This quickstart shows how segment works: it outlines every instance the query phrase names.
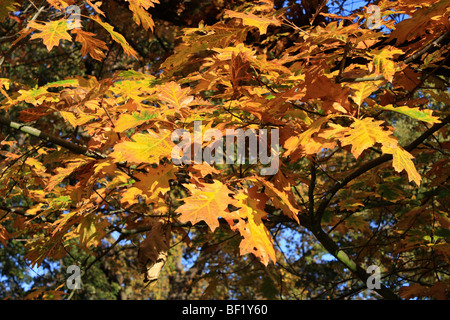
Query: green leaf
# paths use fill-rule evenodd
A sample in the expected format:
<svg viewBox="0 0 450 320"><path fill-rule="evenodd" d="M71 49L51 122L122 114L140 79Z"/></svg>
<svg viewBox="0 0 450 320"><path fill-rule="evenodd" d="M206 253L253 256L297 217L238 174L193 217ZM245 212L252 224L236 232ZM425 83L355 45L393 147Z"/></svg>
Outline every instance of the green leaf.
<svg viewBox="0 0 450 320"><path fill-rule="evenodd" d="M136 127L148 121L149 120L156 118L161 114L159 113L152 113L147 110L143 110L142 112L133 112L130 116L130 114L121 114L118 120L115 124L115 126L114 130L117 132L122 132L128 130L128 129Z"/></svg>
<svg viewBox="0 0 450 320"><path fill-rule="evenodd" d="M391 105L387 105L385 106L378 106L376 107L380 109L392 111L406 115L413 119L426 122L433 124L436 123L440 123L440 121L438 117L432 115L432 110L427 109L421 110L418 108L412 108L407 106L395 107Z"/></svg>

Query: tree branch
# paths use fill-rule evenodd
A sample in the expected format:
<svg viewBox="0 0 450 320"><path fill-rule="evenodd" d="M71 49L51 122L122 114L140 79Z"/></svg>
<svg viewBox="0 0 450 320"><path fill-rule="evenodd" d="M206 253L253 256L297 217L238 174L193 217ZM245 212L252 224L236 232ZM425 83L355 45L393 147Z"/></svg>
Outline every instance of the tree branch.
<svg viewBox="0 0 450 320"><path fill-rule="evenodd" d="M361 280L366 284L369 277L369 275L361 266L357 264L342 250L338 246L320 227L311 227L310 230L327 251L331 254ZM373 289L378 293L384 298L390 300L399 300L400 298L390 289L381 284L379 289Z"/></svg>
<svg viewBox="0 0 450 320"><path fill-rule="evenodd" d="M97 159L103 159L107 157L100 153L90 150L86 147L82 146L61 138L44 132L36 128L23 124L12 121L5 117L0 117L0 124L13 129L23 132L40 139L46 141L53 143L77 154L85 155L86 156Z"/></svg>

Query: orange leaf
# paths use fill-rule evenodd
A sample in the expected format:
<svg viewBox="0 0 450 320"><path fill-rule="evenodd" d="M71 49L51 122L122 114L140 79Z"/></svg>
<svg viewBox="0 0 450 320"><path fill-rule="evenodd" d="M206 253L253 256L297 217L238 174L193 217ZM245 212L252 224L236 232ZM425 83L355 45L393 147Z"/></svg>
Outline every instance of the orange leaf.
<svg viewBox="0 0 450 320"><path fill-rule="evenodd" d="M188 106L188 105L195 97L188 95L190 89L186 88L182 89L178 83L172 81L158 87L159 91L158 98L167 103L171 107L178 109Z"/></svg>
<svg viewBox="0 0 450 320"><path fill-rule="evenodd" d="M76 35L75 41L82 43L81 54L85 57L88 53L92 58L100 61L106 57L102 50L108 50L106 43L102 41L94 38L95 34L93 33L84 31L80 29L75 28L70 31Z"/></svg>
<svg viewBox="0 0 450 320"><path fill-rule="evenodd" d="M178 219L183 223L190 222L194 224L204 220L213 232L219 225L218 217L221 217L227 220L238 219L239 215L235 212L229 212L227 209L229 204L235 203L235 200L227 195L231 192L226 185L223 185L220 181L214 180L214 184L204 184L204 186L198 188L194 185L190 184L185 185L191 193L191 196L182 199L185 203L175 211L181 214Z"/></svg>

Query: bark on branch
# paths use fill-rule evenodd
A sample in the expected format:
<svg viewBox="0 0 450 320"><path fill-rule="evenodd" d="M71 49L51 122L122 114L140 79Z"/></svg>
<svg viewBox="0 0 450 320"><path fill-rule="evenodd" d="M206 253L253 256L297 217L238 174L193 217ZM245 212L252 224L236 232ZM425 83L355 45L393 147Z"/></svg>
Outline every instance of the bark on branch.
<svg viewBox="0 0 450 320"><path fill-rule="evenodd" d="M74 153L84 155L92 158L99 159L103 159L107 157L100 153L90 150L86 147L77 144L53 135L49 134L38 129L27 125L12 121L5 117L0 117L0 125L14 129L23 132L40 139L46 141L53 143L70 151Z"/></svg>

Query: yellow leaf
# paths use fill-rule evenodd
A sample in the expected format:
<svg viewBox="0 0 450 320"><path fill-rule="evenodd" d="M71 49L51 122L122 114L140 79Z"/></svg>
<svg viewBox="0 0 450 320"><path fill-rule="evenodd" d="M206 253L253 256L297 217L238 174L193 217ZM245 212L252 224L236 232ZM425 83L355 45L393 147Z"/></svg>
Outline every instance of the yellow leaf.
<svg viewBox="0 0 450 320"><path fill-rule="evenodd" d="M409 181L414 181L418 187L419 185L420 187L421 177L417 171L414 164L411 159L415 158L411 154L402 148L402 147L398 145L393 147L387 146L382 146L382 153L392 154L393 158L393 165L394 169L398 172L402 172L404 169L407 172Z"/></svg>
<svg viewBox="0 0 450 320"><path fill-rule="evenodd" d="M134 176L140 181L135 182L133 186L140 189L145 194L151 199L157 197L160 192L164 193L170 190L170 180L176 180L175 174L178 170L178 168L170 163L165 165L161 165L156 168L150 168L147 173L138 173Z"/></svg>
<svg viewBox="0 0 450 320"><path fill-rule="evenodd" d="M352 96L353 101L359 106L363 103L365 98L369 97L372 93L378 89L383 81L362 81L364 82L359 82L351 84L349 88L353 89Z"/></svg>
<svg viewBox="0 0 450 320"><path fill-rule="evenodd" d="M132 48L126 40L123 35L114 31L114 27L107 23L102 21L98 16L93 16L92 19L102 26L104 29L108 31L114 41L115 41L121 45L125 53L136 58L137 60L138 56L138 55L136 51Z"/></svg>
<svg viewBox="0 0 450 320"><path fill-rule="evenodd" d="M263 209L266 201L268 197L264 195L261 202L261 195L256 194L256 188L251 188L245 193L240 193L234 197L238 202L240 208L238 212L240 217L239 222L231 226L232 230L238 230L243 238L240 244L240 251L241 255L251 253L258 257L263 264L267 266L270 261L276 262L276 258L273 239L268 230L264 224L262 219L266 217L267 213Z"/></svg>
<svg viewBox="0 0 450 320"><path fill-rule="evenodd" d="M133 19L137 25L141 25L142 23L142 27L146 30L150 29L149 28L153 31L154 26L154 22L151 15L147 12L146 8L138 4L142 1L131 0L127 0L130 2L129 7L130 9L133 13Z"/></svg>
<svg viewBox="0 0 450 320"><path fill-rule="evenodd" d="M77 233L79 234L80 245L85 246L83 247L88 248L91 246L97 246L100 244L101 240L106 234L105 229L111 224L107 221L99 218L92 214L87 215L89 216L84 217L82 221L79 225L77 229Z"/></svg>
<svg viewBox="0 0 450 320"><path fill-rule="evenodd" d="M158 164L160 159L166 157L170 158L172 149L175 145L171 139L172 132L168 130L161 130L160 134L150 130L148 130L147 134L137 133L130 138L134 141L127 141L116 144L111 155L117 162L124 161L128 161L134 163L141 163Z"/></svg>
<svg viewBox="0 0 450 320"><path fill-rule="evenodd" d="M127 130L131 128L134 128L153 119L154 119L160 115L160 110L157 112L151 112L147 110L143 110L142 112L134 112L131 114L122 114L114 125L114 132L122 132Z"/></svg>
<svg viewBox="0 0 450 320"><path fill-rule="evenodd" d="M229 17L234 18L238 18L242 19L243 24L247 26L251 26L256 27L259 29L261 35L266 34L268 26L273 25L280 26L282 22L273 17L271 18L262 17L255 15L251 13L237 12L229 10L225 10L225 12Z"/></svg>
<svg viewBox="0 0 450 320"><path fill-rule="evenodd" d="M141 190L135 187L130 187L132 188L127 188L121 195L120 199L120 203L123 205L132 205L138 203L139 203L138 196L142 196L143 195Z"/></svg>
<svg viewBox="0 0 450 320"><path fill-rule="evenodd" d="M421 110L419 108L415 108L406 106L394 107L390 104L391 105L381 106L377 106L377 108L396 112L407 115L408 116L414 119L430 123L430 124L439 123L440 123L439 117L434 116L432 115L433 111L429 109L425 109Z"/></svg>
<svg viewBox="0 0 450 320"><path fill-rule="evenodd" d="M48 51L49 51L55 46L59 45L60 40L66 40L71 41L72 39L68 32L67 20L63 19L52 21L41 24L35 21L31 21L28 23L28 27L36 29L42 32L38 33L34 33L30 39L36 39L41 38L46 46Z"/></svg>
<svg viewBox="0 0 450 320"><path fill-rule="evenodd" d="M321 130L321 126L331 118L335 116L329 114L328 116L320 118L311 124L309 128L298 136L293 136L287 139L284 144L285 151L284 156L288 156L290 155L301 146L306 146L309 142L313 134L318 132Z"/></svg>
<svg viewBox="0 0 450 320"><path fill-rule="evenodd" d="M387 81L392 82L394 75L396 71L395 67L395 63L392 59L394 55L403 53L403 51L394 47L390 46L386 46L386 47L380 50L372 51L370 54L374 56L373 59L373 64L374 70L376 74L382 74Z"/></svg>
<svg viewBox="0 0 450 320"><path fill-rule="evenodd" d="M270 198L276 207L282 209L284 214L293 219L299 224L298 214L300 210L295 207L289 199L287 192L283 190L283 191L276 188L274 184L262 178L258 177L257 176L256 180L262 183L266 188L265 192Z"/></svg>
<svg viewBox="0 0 450 320"><path fill-rule="evenodd" d="M396 144L396 140L390 136L392 132L383 130L383 129L380 125L384 121L376 121L372 118L367 118L361 119L355 119L350 128L344 137L340 138L340 140L343 146L352 145L351 153L357 158L360 156L363 151L372 146L376 143L391 144Z"/></svg>

